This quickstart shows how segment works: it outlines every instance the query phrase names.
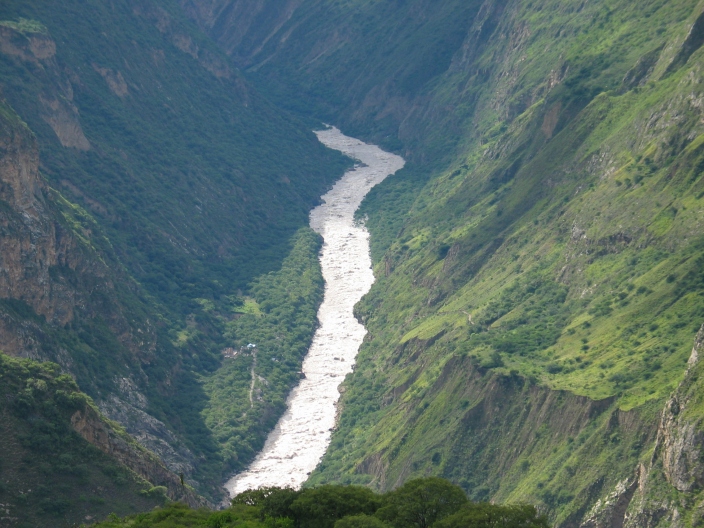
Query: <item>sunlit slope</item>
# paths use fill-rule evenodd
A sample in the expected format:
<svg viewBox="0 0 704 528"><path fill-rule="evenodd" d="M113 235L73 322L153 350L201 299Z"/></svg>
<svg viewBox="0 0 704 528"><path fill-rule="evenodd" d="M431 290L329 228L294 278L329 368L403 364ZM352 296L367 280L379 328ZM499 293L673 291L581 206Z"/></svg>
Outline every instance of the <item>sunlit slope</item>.
<svg viewBox="0 0 704 528"><path fill-rule="evenodd" d="M418 122L431 145L454 140L458 152L446 168L427 178L417 166L381 185L363 209L374 236L386 243L374 247L379 281L357 310L371 332L344 394L340 428L314 482L331 479L391 487L414 475L432 473L451 476L476 497L542 502L559 524L586 520L597 500L613 493L627 498L616 514L623 516L632 498L639 462L649 462L664 404L682 380L696 333L704 319L704 271L702 149L700 8L689 2L581 6L544 2L539 7L511 5L498 15L496 29L483 45L454 55L453 66L436 82L428 108L437 109L440 102L455 106L453 114ZM673 505L653 522L672 523ZM384 206L409 203L406 215Z"/></svg>

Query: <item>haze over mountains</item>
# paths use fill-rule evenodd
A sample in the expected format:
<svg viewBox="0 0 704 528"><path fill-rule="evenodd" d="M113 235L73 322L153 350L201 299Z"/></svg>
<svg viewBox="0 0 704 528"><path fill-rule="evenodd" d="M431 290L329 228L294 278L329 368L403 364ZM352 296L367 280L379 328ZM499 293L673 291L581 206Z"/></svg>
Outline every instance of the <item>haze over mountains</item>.
<svg viewBox="0 0 704 528"><path fill-rule="evenodd" d="M199 504L220 502L223 482L254 458L282 411L312 337L323 287L317 256L321 239L306 227L310 208L352 162L319 145L311 130L325 122L404 156L408 166L371 191L358 213L370 230L376 284L355 310L369 332L352 373L343 384L339 420L330 448L309 483L361 484L385 492L419 476L442 476L460 485L472 500L535 504L555 526L697 526L704 514L701 351L704 319L704 87L704 5L690 0L605 1L329 0L7 1L0 6L0 347L2 355L2 440L8 448L0 461L0 500L11 527L81 522L148 509L169 497ZM239 353L250 341L258 344L258 355Z"/></svg>

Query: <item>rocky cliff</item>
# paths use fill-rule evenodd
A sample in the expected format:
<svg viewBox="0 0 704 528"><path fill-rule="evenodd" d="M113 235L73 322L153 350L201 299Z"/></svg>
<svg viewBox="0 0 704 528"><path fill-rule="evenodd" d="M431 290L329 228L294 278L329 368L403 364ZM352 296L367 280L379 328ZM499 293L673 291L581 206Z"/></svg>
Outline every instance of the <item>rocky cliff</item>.
<svg viewBox="0 0 704 528"><path fill-rule="evenodd" d="M152 453L142 447L117 426L106 421L94 407L88 406L72 414L70 421L72 427L82 438L125 466L154 486L164 486L168 497L172 500L186 503L193 507L204 506L208 502L193 491L191 487L186 487L177 474L167 469L163 462Z"/></svg>
<svg viewBox="0 0 704 528"><path fill-rule="evenodd" d="M102 406L105 414L121 422L145 446L161 456L172 472L165 469L153 454L152 467L144 468L135 460L148 454L143 450L140 455L106 444L99 447L150 481L158 480L161 485L177 478L173 472L184 473L189 479L195 470L195 457L162 422L147 413L148 401L132 378L143 380L145 375L139 366L148 362L156 347L156 340L148 320L128 322L115 281L131 281L114 259L111 266L93 245L94 238L103 236L87 215L49 187L39 173L39 156L36 138L6 104L0 122L0 198L4 204L0 216L3 228L0 239L2 313L0 317L0 349L7 354L45 361L55 361L75 377L82 379L85 374L77 363L80 359L70 342L71 328L91 329L91 324L84 321L98 317L106 320L107 329L113 334L123 360L133 365L117 381L111 395L103 385ZM86 435L90 424L102 424L93 411L89 419L81 417L80 433L93 444L98 436ZM105 358L109 362L120 361L119 357ZM96 385L86 384L87 388L96 391Z"/></svg>
<svg viewBox="0 0 704 528"><path fill-rule="evenodd" d="M190 487L182 483L180 477L169 471L157 457L142 447L119 426L101 415L89 397L80 392L75 382L56 364L0 355L0 437L3 447L0 494L0 523L4 526L51 526L89 522L102 519L112 511L124 514L161 505L168 499L184 501L194 506L206 504Z"/></svg>
<svg viewBox="0 0 704 528"><path fill-rule="evenodd" d="M685 377L665 404L661 413L656 441L650 459L644 462L635 470L632 485L633 489L628 498L628 508L619 526L630 527L675 527L698 526L704 516L704 430L702 426L701 407L702 399L701 395L702 373L700 357L704 348L704 326L697 335L688 363ZM592 521L583 526L612 526L597 504L592 515Z"/></svg>

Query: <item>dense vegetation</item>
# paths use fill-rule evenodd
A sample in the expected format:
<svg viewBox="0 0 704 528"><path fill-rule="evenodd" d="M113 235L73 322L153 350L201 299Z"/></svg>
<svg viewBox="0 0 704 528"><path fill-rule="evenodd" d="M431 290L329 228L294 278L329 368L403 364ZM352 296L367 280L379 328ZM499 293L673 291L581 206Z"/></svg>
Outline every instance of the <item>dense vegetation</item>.
<svg viewBox="0 0 704 528"><path fill-rule="evenodd" d="M244 492L233 499L231 507L223 511L192 510L177 503L151 512L121 519L115 518L93 526L108 528L124 526L140 527L194 527L227 528L231 527L320 528L429 528L433 526L440 528L548 528L547 519L536 512L534 507L526 505L505 506L470 502L460 488L443 479L431 478L411 480L395 491L379 495L364 487L327 485L298 491L286 488L266 488Z"/></svg>
<svg viewBox="0 0 704 528"><path fill-rule="evenodd" d="M310 482L360 484L386 493L326 487L273 493L291 511L266 517L264 501L215 514L172 506L125 523L178 522L309 525L326 489L362 505L332 515L341 526L396 525L404 515L393 494L428 474L452 478L474 501L534 502L557 525L690 526L704 519L699 363L687 364L693 339L704 318L704 238L701 231L704 154L703 15L693 0L598 0L391 2L312 0L284 4L274 0L184 0L180 3L118 0L114 2L5 2L0 10L0 77L4 96L38 135L44 171L67 230L85 242L85 251L111 269L120 286L91 295L88 310L68 326L53 326L16 298L1 301L4 316L34 329L45 345L42 358L68 351L79 386L97 398L148 402L143 408L167 426L198 464L186 478L214 498L221 478L251 458L280 413L313 330L322 287L315 259L319 239L301 227L312 204L346 162L322 149L300 121L271 106L254 92L218 49L182 16L181 6L245 69L249 80L286 108L325 119L404 154L411 163L372 192L358 214L368 219L378 282L356 310L369 329L355 372L348 379L331 448ZM435 523L439 526L461 526L501 511L473 503ZM149 335L131 356L125 335L141 335ZM118 390L128 378L137 389ZM57 281L71 273L56 269Z"/></svg>
<svg viewBox="0 0 704 528"><path fill-rule="evenodd" d="M0 8L0 87L4 105L11 106L37 137L42 175L52 188L48 197L52 219L81 244L83 254L64 257L72 265L52 268L52 279L80 292L65 299L78 305L76 318L64 326L44 319L22 300L2 299L0 311L18 333L32 331L30 340L39 344L34 356L57 361L111 417L137 416L124 426L136 436L151 428L155 417L163 433L149 445L156 449L163 441L186 456L174 468L186 467L186 479L211 499L220 498L222 480L251 457L275 421L300 368L301 356L316 326L315 313L320 297L321 277L315 262L318 240L298 230L307 223L308 211L349 161L321 146L307 126L260 98L217 47L182 15L177 2L122 2L3 2ZM234 360L224 358L223 351L238 350L243 342L260 343L255 408L250 410L250 366L244 353ZM238 397L223 398L224 384L240 377L246 378ZM261 304L263 317L240 313ZM85 278L100 268L100 282Z"/></svg>
<svg viewBox="0 0 704 528"><path fill-rule="evenodd" d="M293 248L278 271L270 272L254 281L249 289L249 297L233 297L231 306L232 318L225 323L225 336L232 344L220 369L205 379L204 388L210 401L204 410L205 422L221 446L225 464L223 475L232 474L243 469L245 465L262 447L267 435L285 409L285 397L298 381L302 363L317 326L317 310L323 295L323 283L318 258L321 242L320 236L305 227L293 238Z"/></svg>

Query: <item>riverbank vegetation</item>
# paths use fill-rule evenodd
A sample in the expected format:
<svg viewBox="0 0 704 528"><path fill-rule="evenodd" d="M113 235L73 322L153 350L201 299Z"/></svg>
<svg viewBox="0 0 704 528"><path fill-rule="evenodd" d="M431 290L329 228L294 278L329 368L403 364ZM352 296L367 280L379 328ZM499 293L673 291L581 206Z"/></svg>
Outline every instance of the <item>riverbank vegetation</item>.
<svg viewBox="0 0 704 528"><path fill-rule="evenodd" d="M323 101L334 107L336 125L397 148L410 162L370 193L360 211L370 229L377 282L355 310L370 332L358 356L358 367L346 381L338 429L312 481L363 484L386 490L409 478L436 473L460 483L475 500L526 500L547 510L558 527L584 524L673 526L698 524L702 465L689 466L683 455L661 454L661 419L685 374L697 331L704 320L704 238L702 235L704 138L702 64L704 63L704 16L699 2L652 0L637 5L628 1L445 2L430 10L421 1L340 4L322 1L281 25L280 34L262 33L261 45L241 49L253 75L285 104L294 92L304 92L312 107ZM644 482L662 469L661 488L648 497ZM703 416L692 411L686 430L700 435ZM687 484L677 484L670 460L683 460L677 471L687 475ZM228 26L215 26L211 31L230 45ZM606 505L615 495L629 506L612 511ZM689 437L687 450L701 452L701 441ZM256 40L262 26L251 25L246 38ZM345 43L335 32L344 23ZM303 59L320 50L312 64ZM625 482L639 487L620 492Z"/></svg>
<svg viewBox="0 0 704 528"><path fill-rule="evenodd" d="M203 379L203 389L209 400L203 411L206 424L218 444L224 464L220 469L224 479L243 469L262 447L267 435L285 409L285 401L288 393L299 380L302 363L317 327L317 311L323 297L324 283L318 257L322 242L321 237L309 228L302 228L293 238L292 249L278 270L259 277L247 289L247 296L233 296L228 304L229 314L222 314L225 338L229 345L219 369Z"/></svg>

